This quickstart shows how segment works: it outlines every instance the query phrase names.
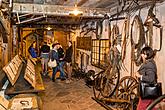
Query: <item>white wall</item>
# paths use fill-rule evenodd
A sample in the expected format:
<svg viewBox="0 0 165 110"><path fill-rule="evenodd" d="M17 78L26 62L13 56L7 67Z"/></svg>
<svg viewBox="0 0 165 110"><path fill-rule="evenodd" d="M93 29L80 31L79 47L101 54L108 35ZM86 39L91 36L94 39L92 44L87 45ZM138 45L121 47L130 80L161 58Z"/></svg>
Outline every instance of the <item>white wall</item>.
<svg viewBox="0 0 165 110"><path fill-rule="evenodd" d="M158 6L156 10L156 16L157 14L159 21L160 19L160 22L163 27L163 33L162 44L162 48L160 52L158 52L155 59L157 64L158 70L158 80L162 82L163 87L163 91L165 94L165 64L164 66L165 62L165 44L164 46L165 42L165 12L164 14L165 6L165 2L159 5ZM157 38L157 31L156 33L154 29L155 34L154 32L155 41ZM157 43L158 42L154 43L157 44Z"/></svg>
<svg viewBox="0 0 165 110"><path fill-rule="evenodd" d="M158 4L157 3L156 10L153 12L155 13L157 18L158 18L160 22L163 27L163 34L162 43L162 47L161 51L157 52L155 59L157 65L158 73L157 71L158 77L158 81L162 82L163 91L165 94L165 64L164 66L165 62L165 44L164 46L165 40L165 12L164 14L165 6L165 1L164 3ZM131 51L130 38L130 34L129 37L126 53L126 58L124 62L125 67L127 68L128 72L123 70L122 68L121 72L121 76L123 76L130 75L131 65ZM160 41L159 42L160 38L159 33L159 28L154 27L153 32L153 49L159 49ZM140 15L142 19L143 23L144 23L144 22L147 17L149 7L142 9L140 13ZM120 20L122 21L117 21L117 23L119 27L120 32L121 34L123 22L125 20ZM131 20L130 24L130 26L132 22L135 15L139 14L139 11L138 11L132 16L131 17L130 22ZM134 71L135 71L140 67L136 67L136 65ZM114 24L112 23L116 24L116 21L111 23L113 24L112 25Z"/></svg>
<svg viewBox="0 0 165 110"><path fill-rule="evenodd" d="M165 2L156 5L156 9L154 9L154 13L155 13L157 18L158 18L160 22L163 27L163 35L162 44L162 48L160 52L157 52L155 59L157 65L158 73L158 81L162 82L163 92L164 94L165 92L165 66L164 68L165 60L165 44L164 46L165 40L165 11L164 13L165 7ZM123 64L126 67L127 71L123 69L121 69L121 77L126 76L130 76L131 70L131 50L130 33L129 36L127 44L126 53L126 57ZM153 49L158 49L159 47L159 29L154 27L153 34ZM105 27L110 25L107 25L107 21L104 22L103 21L103 34L101 39L108 39L109 37L109 32L108 32L105 30L110 27ZM142 19L143 23L147 17L148 12L149 8L150 7L145 7L147 8L144 8L140 11L140 15ZM124 20L120 20L116 22L116 21L111 22L111 30L113 25L114 24L118 23L117 24L119 27L119 31L121 34ZM131 13L130 23L130 27L131 29L131 25L134 18L134 16L139 14L139 9L137 12ZM89 64L87 70L89 70L91 69L96 71L97 74L100 70L98 68L94 67L93 66ZM137 71L139 67L135 66L134 72L136 72ZM92 40L93 38L95 39L97 37L93 36L92 35ZM90 54L90 52L87 52L87 54ZM83 52L82 50L79 51ZM89 63L91 61L90 59ZM127 15L122 15L125 16Z"/></svg>

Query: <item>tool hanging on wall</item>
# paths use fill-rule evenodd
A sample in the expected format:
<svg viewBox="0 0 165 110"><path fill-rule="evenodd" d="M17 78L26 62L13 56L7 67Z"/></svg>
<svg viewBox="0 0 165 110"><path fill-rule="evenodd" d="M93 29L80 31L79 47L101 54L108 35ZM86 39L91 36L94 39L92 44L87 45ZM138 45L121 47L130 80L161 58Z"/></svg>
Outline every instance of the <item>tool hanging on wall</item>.
<svg viewBox="0 0 165 110"><path fill-rule="evenodd" d="M156 9L156 2L157 1L153 0L153 4L151 5L149 11L148 9L148 14L146 19L144 23L144 25L147 29L145 33L146 35L146 45L152 47L153 49L153 39L154 35L153 37L153 32L157 30L156 29L152 29L155 27L159 29L160 31L159 30L160 36L159 34L160 40L159 38L160 42L160 46L159 49L154 49L155 51L156 52L161 50L162 44L162 39L163 29L161 25L160 26L160 22L156 16L153 11L154 9L155 7Z"/></svg>
<svg viewBox="0 0 165 110"><path fill-rule="evenodd" d="M144 47L145 41L145 34L142 20L140 16L141 15L136 15L133 20L132 24L131 25L131 31L130 35L131 41L131 76L134 76L134 63L137 67L138 66L141 64L140 53L141 49Z"/></svg>

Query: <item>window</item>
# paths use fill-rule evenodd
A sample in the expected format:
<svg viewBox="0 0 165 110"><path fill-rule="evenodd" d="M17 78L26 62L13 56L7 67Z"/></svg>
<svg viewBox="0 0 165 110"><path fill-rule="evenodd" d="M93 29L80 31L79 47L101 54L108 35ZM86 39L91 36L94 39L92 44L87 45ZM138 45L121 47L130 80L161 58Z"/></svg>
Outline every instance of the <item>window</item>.
<svg viewBox="0 0 165 110"><path fill-rule="evenodd" d="M93 39L92 42L92 65L96 66L103 69L107 67L108 65L108 57L107 57L109 50L109 40L108 39L104 39L96 40L98 39Z"/></svg>

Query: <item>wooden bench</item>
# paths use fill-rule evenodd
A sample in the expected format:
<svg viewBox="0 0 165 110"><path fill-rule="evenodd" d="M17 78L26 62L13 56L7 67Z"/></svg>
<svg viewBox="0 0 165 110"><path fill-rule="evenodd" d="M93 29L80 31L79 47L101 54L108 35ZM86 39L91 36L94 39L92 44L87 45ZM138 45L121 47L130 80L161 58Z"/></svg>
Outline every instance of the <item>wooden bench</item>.
<svg viewBox="0 0 165 110"><path fill-rule="evenodd" d="M15 62L16 65L12 65L9 63L13 63L13 59L15 59L15 56L0 72L0 88L1 92L3 90L5 95L10 96L12 96L12 98L10 97L12 99L7 100L4 95L1 94L0 97L0 110L4 110L11 109L15 108L19 106L20 108L18 109L26 108L24 109L42 110L42 101L40 97L36 94L33 93L38 93L44 91L45 89L43 83L38 67L29 59L26 61L21 58L21 64L20 62L18 63ZM28 81L26 76L27 74L27 69L30 62L32 67L33 65L34 67L35 83L33 84ZM14 73L14 69L12 69L11 68L15 66L16 67L15 70L16 71L15 74L8 73L5 72L10 72L12 71ZM7 66L9 66L10 64L10 70L7 70L6 67L9 69ZM11 78L11 76L14 76L14 78ZM6 86L4 89L4 85ZM28 106L24 106L27 105L28 103ZM10 83L5 83L8 82ZM8 80L10 81L7 81ZM32 105L29 105L30 104Z"/></svg>
<svg viewBox="0 0 165 110"><path fill-rule="evenodd" d="M45 90L43 82L39 71L37 66L34 64L33 64L35 68L34 72L35 70L34 76L35 74L35 81L34 81L35 83L34 84L29 81L26 78L25 80L25 75L27 71L28 67L27 62L31 62L31 64L33 63L29 58L27 61L22 63L22 67L21 65L18 72L20 72L19 76L17 80L13 86L10 82L5 91L6 96L7 95L14 95L18 94L33 93L37 93L41 92Z"/></svg>

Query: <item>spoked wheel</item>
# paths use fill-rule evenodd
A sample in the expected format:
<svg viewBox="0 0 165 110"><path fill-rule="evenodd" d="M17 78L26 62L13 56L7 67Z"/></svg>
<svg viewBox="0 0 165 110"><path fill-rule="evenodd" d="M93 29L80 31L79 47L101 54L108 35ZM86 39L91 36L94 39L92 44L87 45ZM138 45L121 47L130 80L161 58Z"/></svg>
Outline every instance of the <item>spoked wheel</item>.
<svg viewBox="0 0 165 110"><path fill-rule="evenodd" d="M118 67L115 66L114 68L109 67L102 75L101 78L101 82L100 87L101 87L100 91L102 96L106 98L111 97L115 91L118 85L120 76Z"/></svg>
<svg viewBox="0 0 165 110"><path fill-rule="evenodd" d="M105 71L101 71L101 72L96 75L95 75L94 79L94 83L93 88L94 98L100 98L101 95L100 90L101 90L100 86L101 80L101 76L104 72Z"/></svg>
<svg viewBox="0 0 165 110"><path fill-rule="evenodd" d="M138 97L138 91L137 93L138 84L135 78L134 78L130 76L125 76L127 77L124 77L120 80L118 88L116 92L116 98L121 100L125 100L126 103L121 104L120 107L124 109L125 110L126 107L126 110L135 110L132 108L136 108L134 106L134 104Z"/></svg>
<svg viewBox="0 0 165 110"><path fill-rule="evenodd" d="M158 109L160 109L160 110L165 110L163 109L163 106L165 104L165 94L164 94L153 101L153 102L146 108L146 110L152 110L154 107L157 106L157 104L159 104L159 106L158 106L159 108ZM161 105L161 106L160 106ZM162 108L161 107L162 107Z"/></svg>

